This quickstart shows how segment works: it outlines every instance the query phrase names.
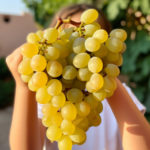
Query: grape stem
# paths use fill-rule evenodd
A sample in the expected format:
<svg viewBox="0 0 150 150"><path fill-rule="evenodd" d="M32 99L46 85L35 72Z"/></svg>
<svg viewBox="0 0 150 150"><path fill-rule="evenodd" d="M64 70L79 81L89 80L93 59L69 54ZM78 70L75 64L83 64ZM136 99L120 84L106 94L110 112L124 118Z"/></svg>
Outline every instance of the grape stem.
<svg viewBox="0 0 150 150"><path fill-rule="evenodd" d="M81 22L77 22L72 20L71 19L70 17L66 19L63 19L59 17L57 23L55 27L57 29L63 24L71 24L78 27L81 25Z"/></svg>

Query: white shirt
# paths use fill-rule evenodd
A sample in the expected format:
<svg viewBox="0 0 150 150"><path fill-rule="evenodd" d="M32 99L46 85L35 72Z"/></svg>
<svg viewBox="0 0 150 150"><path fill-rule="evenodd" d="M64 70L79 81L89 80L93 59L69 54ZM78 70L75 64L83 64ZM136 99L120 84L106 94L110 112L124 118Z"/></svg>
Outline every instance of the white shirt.
<svg viewBox="0 0 150 150"><path fill-rule="evenodd" d="M114 115L106 99L103 102L102 100L103 106L103 112L101 113L100 114L102 121L102 123L97 127L92 127L86 132L87 136L87 138L86 142L82 145L73 145L73 146L72 150L123 150L122 147L120 135L118 126ZM139 101L128 86L124 83L123 84L123 85L134 102L139 110L144 114L146 109ZM45 143L44 150L56 150L57 144L56 142L49 144L49 141L46 137ZM40 104L38 104L38 117L41 118L43 116L41 111L42 105Z"/></svg>

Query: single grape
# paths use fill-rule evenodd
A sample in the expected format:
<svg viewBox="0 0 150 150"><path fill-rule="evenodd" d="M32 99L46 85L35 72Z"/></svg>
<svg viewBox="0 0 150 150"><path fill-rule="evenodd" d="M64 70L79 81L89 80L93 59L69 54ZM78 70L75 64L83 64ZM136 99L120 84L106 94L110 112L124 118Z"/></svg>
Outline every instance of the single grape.
<svg viewBox="0 0 150 150"><path fill-rule="evenodd" d="M64 67L62 75L64 79L69 80L74 80L72 79L76 78L77 74L77 71L74 66L70 65L68 65Z"/></svg>
<svg viewBox="0 0 150 150"><path fill-rule="evenodd" d="M79 80L84 81L88 81L90 78L92 74L89 70L88 68L80 68L78 72L78 75L77 76Z"/></svg>
<svg viewBox="0 0 150 150"><path fill-rule="evenodd" d="M118 65L116 66L121 66L123 63L123 57L120 53L119 56L117 60L113 62L115 63L114 64Z"/></svg>
<svg viewBox="0 0 150 150"><path fill-rule="evenodd" d="M75 53L71 53L67 58L67 62L69 65L73 65L73 60L76 54Z"/></svg>
<svg viewBox="0 0 150 150"><path fill-rule="evenodd" d="M86 23L84 24L89 24L94 22L94 20L95 22L98 17L98 13L96 9L89 9L85 11L81 14L81 19L80 17L81 22Z"/></svg>
<svg viewBox="0 0 150 150"><path fill-rule="evenodd" d="M77 88L81 90L85 90L85 82L83 82L79 80L76 79L76 81L75 79L72 85L72 88Z"/></svg>
<svg viewBox="0 0 150 150"><path fill-rule="evenodd" d="M69 40L71 43L75 42L73 41L81 35L78 34L80 33L76 31L72 33L69 38Z"/></svg>
<svg viewBox="0 0 150 150"><path fill-rule="evenodd" d="M38 53L39 49L38 51L38 45L36 44L30 43L26 43L22 45L20 49L21 50L21 54L26 57L31 58Z"/></svg>
<svg viewBox="0 0 150 150"><path fill-rule="evenodd" d="M48 88L47 89L49 94L53 96L60 94L62 90L62 85L60 81L56 79L51 79L47 84Z"/></svg>
<svg viewBox="0 0 150 150"><path fill-rule="evenodd" d="M59 140L58 145L59 150L72 150L72 143L71 139L67 136L61 136L63 137Z"/></svg>
<svg viewBox="0 0 150 150"><path fill-rule="evenodd" d="M50 76L55 78L60 76L62 74L62 70L63 70L62 66L58 61L52 60L54 61L49 61L47 65L47 72Z"/></svg>
<svg viewBox="0 0 150 150"><path fill-rule="evenodd" d="M103 106L102 102L99 101L96 108L95 107L95 111L98 113L101 113L103 110Z"/></svg>
<svg viewBox="0 0 150 150"><path fill-rule="evenodd" d="M88 118L89 122L91 126L96 126L100 125L101 121L101 117L100 117L99 113L98 113L95 111L94 111L90 113L87 118Z"/></svg>
<svg viewBox="0 0 150 150"><path fill-rule="evenodd" d="M82 101L83 97L83 94L81 90L76 88L73 88L67 91L67 99L73 103L76 103Z"/></svg>
<svg viewBox="0 0 150 150"><path fill-rule="evenodd" d="M101 46L99 50L95 52L94 51L94 55L101 58L105 57L108 53L108 51L107 47L103 44L101 44Z"/></svg>
<svg viewBox="0 0 150 150"><path fill-rule="evenodd" d="M23 82L28 83L31 78L33 74L27 75L23 75L22 73L21 78L23 81Z"/></svg>
<svg viewBox="0 0 150 150"><path fill-rule="evenodd" d="M90 58L90 59L88 63L88 68L91 72L96 73L100 72L103 68L103 64L102 60L98 57L94 57Z"/></svg>
<svg viewBox="0 0 150 150"><path fill-rule="evenodd" d="M72 27L68 28L66 28L61 31L59 35L61 39L68 39L72 33L74 28Z"/></svg>
<svg viewBox="0 0 150 150"><path fill-rule="evenodd" d="M46 29L44 32L44 37L48 42L49 43L54 43L56 40L58 36L58 30L54 28L48 28L50 29Z"/></svg>
<svg viewBox="0 0 150 150"><path fill-rule="evenodd" d="M33 33L29 33L27 36L27 42L30 43L37 43L41 40L40 39L37 34Z"/></svg>
<svg viewBox="0 0 150 150"><path fill-rule="evenodd" d="M86 53L80 53L76 55L73 60L73 65L77 68L83 68L87 66L88 64L89 58L90 60L90 55Z"/></svg>
<svg viewBox="0 0 150 150"><path fill-rule="evenodd" d="M38 30L36 33L36 34L39 38L41 41L43 38L44 32L42 30Z"/></svg>
<svg viewBox="0 0 150 150"><path fill-rule="evenodd" d="M31 66L34 71L38 71L39 72L43 71L46 67L47 62L46 61L45 57L41 55L37 54L38 55L33 56L31 60Z"/></svg>
<svg viewBox="0 0 150 150"><path fill-rule="evenodd" d="M101 91L94 92L93 95L96 100L101 101L105 99L107 95L105 91L103 90L99 90Z"/></svg>
<svg viewBox="0 0 150 150"><path fill-rule="evenodd" d="M127 36L127 34L125 30L121 29L115 29L110 32L110 36L113 37L120 39L122 42L126 40Z"/></svg>
<svg viewBox="0 0 150 150"><path fill-rule="evenodd" d="M32 78L31 78L28 83L28 86L29 90L34 91L34 92L38 90L38 87L37 86L33 84Z"/></svg>
<svg viewBox="0 0 150 150"><path fill-rule="evenodd" d="M104 58L109 62L114 62L118 60L119 58L119 53L114 53L109 51L106 57Z"/></svg>
<svg viewBox="0 0 150 150"><path fill-rule="evenodd" d="M83 119L78 125L79 128L85 131L87 131L89 127L89 122L86 116L84 119L83 117Z"/></svg>
<svg viewBox="0 0 150 150"><path fill-rule="evenodd" d="M44 86L40 88L39 88L36 93L36 101L41 104L43 104L47 103L51 100L52 96L48 94L47 89L47 88L48 87Z"/></svg>
<svg viewBox="0 0 150 150"><path fill-rule="evenodd" d="M100 43L97 39L93 37L90 37L86 39L85 42L85 46L86 50L90 52L94 52L98 50L100 48L101 44Z"/></svg>

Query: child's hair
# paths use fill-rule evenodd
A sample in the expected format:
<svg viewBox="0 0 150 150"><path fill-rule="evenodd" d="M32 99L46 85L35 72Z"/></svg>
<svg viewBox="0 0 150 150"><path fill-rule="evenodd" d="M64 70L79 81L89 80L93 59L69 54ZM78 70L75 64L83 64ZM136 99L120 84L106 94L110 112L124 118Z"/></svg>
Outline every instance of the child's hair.
<svg viewBox="0 0 150 150"><path fill-rule="evenodd" d="M104 29L108 31L106 32L110 32L111 28L111 26L109 22L106 18L102 12L102 11L91 5L85 4L75 4L77 5L72 5L64 8L62 9L58 12L57 12L52 20L51 25L53 28L56 24L57 20L58 17L62 17L60 18L65 19L74 15L78 13L81 13L87 9L93 8L97 10L99 13L99 17L97 21L98 21L98 23L102 26L100 27Z"/></svg>

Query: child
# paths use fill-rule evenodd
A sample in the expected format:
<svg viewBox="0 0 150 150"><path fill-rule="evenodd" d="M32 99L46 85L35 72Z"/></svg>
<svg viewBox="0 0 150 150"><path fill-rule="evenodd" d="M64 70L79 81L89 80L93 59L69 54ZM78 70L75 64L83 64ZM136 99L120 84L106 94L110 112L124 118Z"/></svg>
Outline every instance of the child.
<svg viewBox="0 0 150 150"><path fill-rule="evenodd" d="M132 92L129 87L122 83L116 78L117 84L117 88L113 96L103 101L104 108L102 114L101 112L102 124L98 127L94 127L90 128L87 132L87 140L84 145L78 146L73 146L73 150L121 150L122 148L125 150L150 150L150 127L143 115L145 108L137 99ZM38 105L38 111L37 108L37 104L35 100L35 95L33 92L29 91L27 85L23 83L17 70L18 66L22 59L20 52L20 48L16 50L6 58L7 65L12 73L16 82L16 89L14 109L11 127L10 132L10 144L11 150L42 150L44 144L46 146L46 150L57 150L57 146L56 143L50 143L46 138L46 143L44 143L46 129L43 126L41 122L42 113L41 112L41 105ZM86 5L77 5L69 7L62 10L55 16L66 18L70 16L72 20L79 21L80 16L83 11L89 8L93 8L92 6ZM105 29L109 32L110 31L110 27L108 22L103 15L100 11L100 17L98 21L100 23L101 27ZM54 26L56 22L56 17L55 17L51 25Z"/></svg>

